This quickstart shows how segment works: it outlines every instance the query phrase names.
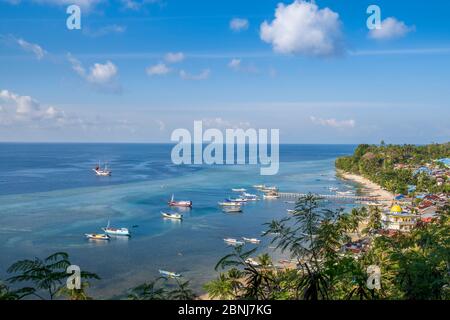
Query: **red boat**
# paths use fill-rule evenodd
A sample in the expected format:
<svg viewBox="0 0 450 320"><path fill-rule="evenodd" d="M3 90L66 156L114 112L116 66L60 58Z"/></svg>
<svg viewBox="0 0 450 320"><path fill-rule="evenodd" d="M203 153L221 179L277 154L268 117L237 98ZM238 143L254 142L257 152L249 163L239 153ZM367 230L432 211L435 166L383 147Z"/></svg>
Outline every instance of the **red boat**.
<svg viewBox="0 0 450 320"><path fill-rule="evenodd" d="M172 195L172 197L170 201L168 203L169 206L184 207L192 207L192 201L175 201L174 199L174 195Z"/></svg>

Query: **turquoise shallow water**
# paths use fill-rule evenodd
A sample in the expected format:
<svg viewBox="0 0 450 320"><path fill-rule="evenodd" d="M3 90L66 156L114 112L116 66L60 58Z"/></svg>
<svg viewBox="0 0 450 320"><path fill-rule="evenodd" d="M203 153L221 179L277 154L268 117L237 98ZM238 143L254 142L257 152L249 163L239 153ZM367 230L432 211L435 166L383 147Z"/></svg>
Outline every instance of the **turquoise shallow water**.
<svg viewBox="0 0 450 320"><path fill-rule="evenodd" d="M335 178L334 161L337 156L353 153L354 146L281 146L279 175L261 177L257 166L175 166L170 161L170 145L104 145L0 144L0 277L4 278L7 267L16 260L36 256L41 257L60 250L70 253L72 262L87 270L98 273L103 279L92 283L91 293L99 299L122 295L127 289L158 276L158 268L179 272L192 282L194 288L201 294L201 284L215 276L214 266L219 259L231 251L223 242L223 237L258 237L264 229L263 223L286 216L286 209L293 207L283 200L260 201L246 205L242 214L225 214L217 206L217 202L232 195L231 188L242 187L251 189L251 185L263 183L277 185L283 191L329 193L328 187L335 186L343 190L352 188ZM91 242L84 238L84 233L99 232L109 219L114 226L128 226L134 235L129 239L113 239L107 243ZM185 219L181 222L161 219L160 211L167 208L166 203L173 192L180 199L191 199L194 204L193 209L184 211ZM108 160L113 171L113 177L99 178L94 176L91 169L99 158ZM276 259L280 255L268 249L269 239L263 239L260 251L269 251Z"/></svg>

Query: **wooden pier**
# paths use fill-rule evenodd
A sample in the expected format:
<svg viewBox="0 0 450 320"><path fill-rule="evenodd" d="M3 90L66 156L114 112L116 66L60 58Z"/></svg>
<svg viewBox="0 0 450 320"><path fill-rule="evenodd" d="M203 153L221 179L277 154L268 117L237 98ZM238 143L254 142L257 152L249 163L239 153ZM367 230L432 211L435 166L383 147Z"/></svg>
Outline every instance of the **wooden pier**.
<svg viewBox="0 0 450 320"><path fill-rule="evenodd" d="M365 196L350 195L330 194L312 194L315 196L326 199L333 200L343 200L364 201L374 201L378 199L377 197ZM285 192L277 192L281 199L282 198L291 198L289 199L296 198L303 197L309 195L305 193Z"/></svg>

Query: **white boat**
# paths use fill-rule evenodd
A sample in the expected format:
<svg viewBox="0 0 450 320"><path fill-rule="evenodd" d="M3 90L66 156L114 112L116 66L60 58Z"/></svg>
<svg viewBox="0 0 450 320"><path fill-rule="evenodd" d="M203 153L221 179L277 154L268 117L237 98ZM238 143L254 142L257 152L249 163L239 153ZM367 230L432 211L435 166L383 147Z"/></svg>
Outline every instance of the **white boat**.
<svg viewBox="0 0 450 320"><path fill-rule="evenodd" d="M335 192L339 190L337 187L330 187L328 188L331 192Z"/></svg>
<svg viewBox="0 0 450 320"><path fill-rule="evenodd" d="M226 243L231 245L240 246L245 244L245 242L237 240L238 239L230 238L227 238L223 239Z"/></svg>
<svg viewBox="0 0 450 320"><path fill-rule="evenodd" d="M253 188L258 189L263 189L267 187L263 184L256 184L258 185L253 185Z"/></svg>
<svg viewBox="0 0 450 320"><path fill-rule="evenodd" d="M169 206L184 207L192 207L192 201L187 200L177 201L174 200L174 196L173 193L171 199L168 203Z"/></svg>
<svg viewBox="0 0 450 320"><path fill-rule="evenodd" d="M110 237L106 234L85 234L85 235L88 239L95 240L110 240Z"/></svg>
<svg viewBox="0 0 450 320"><path fill-rule="evenodd" d="M235 213L242 212L242 208L239 206L232 206L228 207L224 207L222 210L227 213Z"/></svg>
<svg viewBox="0 0 450 320"><path fill-rule="evenodd" d="M242 237L242 239L246 242L255 243L253 244L258 244L262 241L256 238L250 238Z"/></svg>
<svg viewBox="0 0 450 320"><path fill-rule="evenodd" d="M226 199L230 202L244 203L248 201L246 198L240 197L238 198L232 198Z"/></svg>
<svg viewBox="0 0 450 320"><path fill-rule="evenodd" d="M113 171L109 170L108 169L106 162L104 168L101 168L100 163L99 161L99 164L92 170L95 172L97 176L111 176L112 172Z"/></svg>
<svg viewBox="0 0 450 320"><path fill-rule="evenodd" d="M159 272L162 276L170 278L176 278L181 277L181 274L177 273L164 270L159 270Z"/></svg>
<svg viewBox="0 0 450 320"><path fill-rule="evenodd" d="M178 213L168 213L161 211L161 215L165 218L180 220L183 218L183 215L182 215Z"/></svg>
<svg viewBox="0 0 450 320"><path fill-rule="evenodd" d="M219 207L220 206L227 207L229 206L230 207L236 207L236 206L240 207L241 205L241 203L232 201L225 200L227 201L222 202L218 202Z"/></svg>
<svg viewBox="0 0 450 320"><path fill-rule="evenodd" d="M258 196L256 194L252 194L244 192L243 194L242 192L242 196L249 201L256 201L258 200Z"/></svg>
<svg viewBox="0 0 450 320"><path fill-rule="evenodd" d="M297 210L291 209L287 209L287 213L290 214L294 214L296 211Z"/></svg>
<svg viewBox="0 0 450 320"><path fill-rule="evenodd" d="M244 261L248 264L256 267L260 266L260 263L254 259L252 258L248 258Z"/></svg>
<svg viewBox="0 0 450 320"><path fill-rule="evenodd" d="M130 236L130 232L129 231L127 228L114 228L110 227L110 223L108 220L108 224L107 227L101 229L107 234L110 235L126 236Z"/></svg>
<svg viewBox="0 0 450 320"><path fill-rule="evenodd" d="M265 199L278 199L280 196L277 194L264 194L263 197Z"/></svg>
<svg viewBox="0 0 450 320"><path fill-rule="evenodd" d="M265 187L261 190L264 192L277 191L278 191L278 188L275 186L270 186L269 187Z"/></svg>
<svg viewBox="0 0 450 320"><path fill-rule="evenodd" d="M248 191L244 188L235 188L231 189L233 192L244 192Z"/></svg>

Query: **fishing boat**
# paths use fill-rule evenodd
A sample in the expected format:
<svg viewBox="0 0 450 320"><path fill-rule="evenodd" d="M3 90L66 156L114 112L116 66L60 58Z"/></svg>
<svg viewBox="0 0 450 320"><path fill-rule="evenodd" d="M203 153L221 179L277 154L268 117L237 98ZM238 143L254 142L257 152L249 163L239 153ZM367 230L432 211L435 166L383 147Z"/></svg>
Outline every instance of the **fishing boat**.
<svg viewBox="0 0 450 320"><path fill-rule="evenodd" d="M176 278L181 277L181 274L177 273L164 270L159 270L159 272L162 276L170 278Z"/></svg>
<svg viewBox="0 0 450 320"><path fill-rule="evenodd" d="M109 235L105 234L85 234L85 235L88 239L95 240L110 240L110 239Z"/></svg>
<svg viewBox="0 0 450 320"><path fill-rule="evenodd" d="M224 242L230 245L239 246L244 245L245 243L245 242L237 240L238 239L230 238L226 238L225 237Z"/></svg>
<svg viewBox="0 0 450 320"><path fill-rule="evenodd" d="M258 185L253 185L253 188L258 189L263 189L267 187L263 184L256 184Z"/></svg>
<svg viewBox="0 0 450 320"><path fill-rule="evenodd" d="M242 203L231 201L229 201L228 199L222 202L218 202L219 207L220 206L227 207L234 207L239 206L240 208L241 204Z"/></svg>
<svg viewBox="0 0 450 320"><path fill-rule="evenodd" d="M226 207L222 208L223 211L227 213L235 213L242 212L242 208L239 206L229 206L231 207Z"/></svg>
<svg viewBox="0 0 450 320"><path fill-rule="evenodd" d="M256 194L252 194L244 192L243 194L242 192L242 196L249 201L256 201L258 200L258 196Z"/></svg>
<svg viewBox="0 0 450 320"><path fill-rule="evenodd" d="M183 215L182 215L178 213L168 213L161 211L161 215L165 218L180 220L183 218Z"/></svg>
<svg viewBox="0 0 450 320"><path fill-rule="evenodd" d="M244 192L248 191L244 188L235 188L231 189L233 192Z"/></svg>
<svg viewBox="0 0 450 320"><path fill-rule="evenodd" d="M192 207L192 201L176 201L175 202L174 197L173 193L171 199L168 203L169 206L186 207Z"/></svg>
<svg viewBox="0 0 450 320"><path fill-rule="evenodd" d="M256 267L260 266L260 263L254 259L252 258L248 258L244 261L248 264Z"/></svg>
<svg viewBox="0 0 450 320"><path fill-rule="evenodd" d="M108 235L125 236L130 236L130 233L128 229L126 228L114 228L110 227L110 222L108 221L107 227L101 229Z"/></svg>
<svg viewBox="0 0 450 320"><path fill-rule="evenodd" d="M106 165L102 168L101 169L100 162L98 164L93 170L96 174L98 176L111 176L112 172L111 170L108 170L107 163L104 164Z"/></svg>
<svg viewBox="0 0 450 320"><path fill-rule="evenodd" d="M256 238L250 238L242 237L242 239L246 242L257 244L258 244L262 241Z"/></svg>

